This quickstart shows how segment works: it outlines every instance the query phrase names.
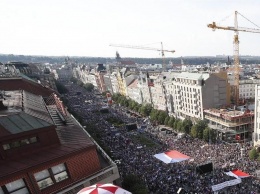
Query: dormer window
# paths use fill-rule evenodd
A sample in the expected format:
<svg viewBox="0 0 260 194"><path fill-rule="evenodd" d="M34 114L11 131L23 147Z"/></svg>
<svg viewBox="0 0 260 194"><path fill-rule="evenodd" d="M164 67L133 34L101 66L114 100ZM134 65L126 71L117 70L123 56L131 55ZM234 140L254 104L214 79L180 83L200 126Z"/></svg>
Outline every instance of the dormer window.
<svg viewBox="0 0 260 194"><path fill-rule="evenodd" d="M22 146L30 144L35 143L38 141L37 138L38 137L32 137L24 139L16 141L15 141L5 144L2 145L4 150L7 150L19 147L23 147Z"/></svg>

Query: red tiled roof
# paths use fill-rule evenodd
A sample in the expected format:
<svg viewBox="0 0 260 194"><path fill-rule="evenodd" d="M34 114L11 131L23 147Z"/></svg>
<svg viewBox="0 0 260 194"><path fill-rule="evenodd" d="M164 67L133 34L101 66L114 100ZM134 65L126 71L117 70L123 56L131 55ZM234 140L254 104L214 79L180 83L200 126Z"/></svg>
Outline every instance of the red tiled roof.
<svg viewBox="0 0 260 194"><path fill-rule="evenodd" d="M130 88L136 88L138 83L138 79L136 79L132 81L128 86Z"/></svg>
<svg viewBox="0 0 260 194"><path fill-rule="evenodd" d="M123 65L134 65L135 63L136 62L132 61L123 60L119 62Z"/></svg>
<svg viewBox="0 0 260 194"><path fill-rule="evenodd" d="M77 151L81 151L89 149L94 146L93 144L87 147L85 146L79 149L75 150L75 146L66 145L61 145L53 147L49 147L48 149L42 150L38 152L33 153L30 157L26 156L21 156L20 158L8 160L4 160L0 161L0 178L15 173L26 171L31 168L35 168L36 166L41 165L45 163L51 163L60 159L64 157L68 158L71 154L75 154L79 152L74 152Z"/></svg>
<svg viewBox="0 0 260 194"><path fill-rule="evenodd" d="M40 84L39 84L28 79L28 80L24 78L20 77L18 78L0 78L0 90L12 91L13 90L24 90L34 94L44 96L42 97L47 97L51 95L54 91L54 90L45 87Z"/></svg>
<svg viewBox="0 0 260 194"><path fill-rule="evenodd" d="M58 127L56 130L61 143L62 144L49 147L45 148L31 154L29 158L27 154L16 159L12 159L0 160L0 178L10 175L14 173L26 171L29 169L45 163L50 163L64 157L68 158L69 156L73 155L82 151L87 151L88 149L92 149L96 146L92 141L81 128L77 125L72 125L74 126Z"/></svg>

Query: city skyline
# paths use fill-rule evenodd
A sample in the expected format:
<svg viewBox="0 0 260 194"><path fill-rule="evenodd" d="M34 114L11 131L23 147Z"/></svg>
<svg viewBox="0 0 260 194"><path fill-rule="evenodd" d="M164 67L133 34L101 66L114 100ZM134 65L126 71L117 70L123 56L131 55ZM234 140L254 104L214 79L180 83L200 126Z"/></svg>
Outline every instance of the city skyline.
<svg viewBox="0 0 260 194"><path fill-rule="evenodd" d="M0 11L1 15L0 20L1 27L0 36L0 53L7 54L62 56L114 57L117 50L122 57L132 57L151 58L160 57L160 52L124 48L110 47L111 43L117 44L142 45L160 49L162 41L165 49L176 50L176 54L165 53L165 57L198 56L233 55L233 36L234 32L230 31L217 30L214 32L206 26L214 21L218 22L227 16L231 16L219 24L226 26L233 26L234 14L234 10L239 12L256 24L260 25L257 19L260 15L258 9L260 2L256 0L242 1L226 1L222 0L218 1L200 0L194 1L168 0L158 1L136 0L120 2L119 0L107 1L103 0L93 1L87 1L80 0L76 3L70 0L60 1L61 0L51 1L48 0L43 2L28 0L22 2L17 0L9 1L5 0L0 2ZM260 54L257 47L260 43L260 34L255 34L243 32L239 34L240 42L240 55L248 55L259 56ZM239 16L238 19L238 25L242 27L258 28Z"/></svg>

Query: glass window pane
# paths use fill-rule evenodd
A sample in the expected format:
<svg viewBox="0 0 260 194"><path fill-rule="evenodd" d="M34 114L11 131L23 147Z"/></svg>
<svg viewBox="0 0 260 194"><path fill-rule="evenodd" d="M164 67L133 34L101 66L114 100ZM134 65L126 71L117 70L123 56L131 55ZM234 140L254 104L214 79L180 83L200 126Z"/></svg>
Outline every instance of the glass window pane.
<svg viewBox="0 0 260 194"><path fill-rule="evenodd" d="M4 150L6 150L10 149L10 145L8 144L4 144L3 147Z"/></svg>
<svg viewBox="0 0 260 194"><path fill-rule="evenodd" d="M0 188L0 194L4 194L4 193L1 187Z"/></svg>
<svg viewBox="0 0 260 194"><path fill-rule="evenodd" d="M48 170L44 170L40 172L34 174L34 176L37 182L38 181L44 179L48 177L50 177L49 171Z"/></svg>
<svg viewBox="0 0 260 194"><path fill-rule="evenodd" d="M36 137L32 137L31 139L30 137L30 143L34 143L37 142L37 138Z"/></svg>
<svg viewBox="0 0 260 194"><path fill-rule="evenodd" d="M10 147L13 148L19 147L20 146L20 142L17 141L15 142L10 143Z"/></svg>
<svg viewBox="0 0 260 194"><path fill-rule="evenodd" d="M59 182L63 180L68 178L68 175L66 171L62 172L58 174L54 175L56 182Z"/></svg>
<svg viewBox="0 0 260 194"><path fill-rule="evenodd" d="M65 165L64 164L61 164L57 165L51 168L53 173L53 174L57 174L58 173L66 170Z"/></svg>
<svg viewBox="0 0 260 194"><path fill-rule="evenodd" d="M23 188L21 189L11 193L9 194L29 194L29 192L27 188Z"/></svg>
<svg viewBox="0 0 260 194"><path fill-rule="evenodd" d="M43 189L52 185L53 185L53 182L51 178L48 178L37 182L38 185L40 189Z"/></svg>
<svg viewBox="0 0 260 194"><path fill-rule="evenodd" d="M24 139L23 140L22 139L20 143L22 144L20 145L25 145L30 143L28 139Z"/></svg>
<svg viewBox="0 0 260 194"><path fill-rule="evenodd" d="M8 191L10 192L16 190L20 188L25 187L25 184L23 180L22 179L18 179L20 180L17 180L13 182L9 183L5 185Z"/></svg>

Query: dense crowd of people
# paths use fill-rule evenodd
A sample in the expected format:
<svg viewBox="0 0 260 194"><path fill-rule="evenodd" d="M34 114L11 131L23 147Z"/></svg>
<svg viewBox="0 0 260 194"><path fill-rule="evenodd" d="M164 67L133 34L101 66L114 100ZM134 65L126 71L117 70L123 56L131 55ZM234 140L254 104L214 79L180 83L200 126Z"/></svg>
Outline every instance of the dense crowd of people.
<svg viewBox="0 0 260 194"><path fill-rule="evenodd" d="M177 193L178 189L183 188L187 193L196 194L208 194L213 193L212 186L235 178L227 175L223 172L235 169L241 170L251 175L249 178L243 178L241 183L218 191L218 193L251 194L260 193L260 183L256 176L255 172L259 167L259 161L249 160L248 152L251 148L249 143L243 144L231 144L220 142L213 144L208 144L207 142L187 136L182 138L178 138L175 133L169 134L162 133L157 126L152 126L148 119L133 117L127 113L125 108L115 105L109 108L109 113L105 114L96 113L104 104L104 97L95 95L94 92L88 92L74 83L73 86L69 87L69 92L65 96L68 100L68 106L80 115L87 122L95 123L97 129L102 135L101 140L105 145L109 147L113 156L117 162L120 174L122 179L129 174L134 174L141 178L149 190L150 194L168 194ZM146 125L145 131L141 132L131 132L127 131L125 126L118 127L118 133L114 135L110 133L111 124L105 119L112 116L119 119L126 123L135 123L139 126ZM182 162L170 164L166 164L154 157L155 154L161 153L169 150L176 150L192 158ZM201 165L212 161L214 169L212 172L201 174L196 171L196 167ZM148 146L144 145L136 138L140 133L152 142L154 146ZM244 154L241 154L241 145L245 148ZM77 92L82 93L77 96Z"/></svg>

